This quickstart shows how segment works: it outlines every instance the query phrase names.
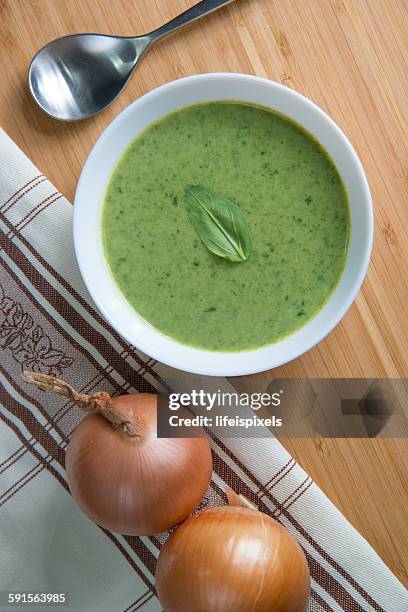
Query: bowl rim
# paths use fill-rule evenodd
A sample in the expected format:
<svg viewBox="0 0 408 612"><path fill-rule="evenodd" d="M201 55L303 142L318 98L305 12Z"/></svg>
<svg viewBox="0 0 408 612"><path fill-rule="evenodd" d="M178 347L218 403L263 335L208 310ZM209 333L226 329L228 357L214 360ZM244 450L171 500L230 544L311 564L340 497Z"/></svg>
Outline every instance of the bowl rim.
<svg viewBox="0 0 408 612"><path fill-rule="evenodd" d="M210 72L184 77L167 82L151 90L131 103L116 116L101 133L87 157L80 174L74 200L73 227L74 248L78 265L83 281L97 308L107 322L127 341L137 349L161 363L189 373L210 376L235 376L248 375L270 370L290 362L308 351L323 340L338 324L349 309L359 292L367 272L371 255L374 231L374 216L371 195L367 179L359 157L345 134L329 115L312 101L298 92L279 83L259 76L233 72ZM97 293L88 268L85 264L81 234L81 202L84 186L88 180L88 174L99 149L103 148L114 132L138 106L147 103L150 99L167 92L187 82L193 83L197 81L235 79L247 82L249 87L253 83L260 83L273 90L284 90L286 95L307 106L324 122L328 123L338 139L349 154L364 194L362 205L367 215L366 242L363 256L360 260L358 271L345 298L324 326L296 349L282 357L271 358L261 366L249 363L246 357L272 347L277 347L288 338L308 327L309 323L324 309L325 305L299 329L272 344L249 350L231 352L211 351L183 344L175 339L166 336L135 312L144 326L163 338L172 342L178 350L167 352L148 348L142 338L134 338L125 329L114 322L107 306ZM192 365L188 360L188 356L179 355L184 351L202 354L202 365ZM231 365L231 356L242 356L238 363ZM220 366L217 357L222 357L224 365ZM123 294L111 278L116 291ZM299 125L303 126L300 121L296 120ZM132 139L138 137L136 132ZM341 169L337 170L342 177ZM320 143L319 139L313 135L316 140ZM238 103L240 98L234 98Z"/></svg>

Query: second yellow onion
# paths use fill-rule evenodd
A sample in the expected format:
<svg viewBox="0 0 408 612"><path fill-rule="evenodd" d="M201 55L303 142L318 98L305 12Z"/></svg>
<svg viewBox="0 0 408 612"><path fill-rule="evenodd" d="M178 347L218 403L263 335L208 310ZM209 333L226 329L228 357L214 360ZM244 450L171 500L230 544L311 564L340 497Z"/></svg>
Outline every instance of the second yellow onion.
<svg viewBox="0 0 408 612"><path fill-rule="evenodd" d="M172 534L161 552L158 562L156 576L156 589L161 604L166 612L224 612L229 610L235 612L306 612L310 594L310 578L306 558L300 546L283 526L266 514L249 508L228 506L210 509L188 519Z"/></svg>

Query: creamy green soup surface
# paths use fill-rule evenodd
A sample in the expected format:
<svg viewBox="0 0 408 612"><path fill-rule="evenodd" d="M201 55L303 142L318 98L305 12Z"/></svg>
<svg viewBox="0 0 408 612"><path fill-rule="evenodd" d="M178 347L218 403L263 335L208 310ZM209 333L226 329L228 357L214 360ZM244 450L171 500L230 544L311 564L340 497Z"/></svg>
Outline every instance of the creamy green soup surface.
<svg viewBox="0 0 408 612"><path fill-rule="evenodd" d="M106 255L113 277L127 300L142 317L163 333L185 344L215 351L239 351L271 344L297 330L320 310L336 287L345 264L350 230L350 221L347 198L341 179L329 156L314 139L299 126L286 118L261 107L229 102L217 102L190 106L169 115L148 127L127 149L118 164L108 185L103 212L102 229ZM186 211L185 192L190 185L201 185L236 202L246 216L252 236L252 253L247 261L235 263L212 254L203 244L193 228Z"/></svg>

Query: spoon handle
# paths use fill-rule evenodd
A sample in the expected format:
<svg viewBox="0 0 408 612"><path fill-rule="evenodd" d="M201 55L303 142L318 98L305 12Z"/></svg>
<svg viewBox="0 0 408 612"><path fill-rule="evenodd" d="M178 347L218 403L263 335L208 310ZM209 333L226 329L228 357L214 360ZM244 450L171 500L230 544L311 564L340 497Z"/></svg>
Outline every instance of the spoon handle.
<svg viewBox="0 0 408 612"><path fill-rule="evenodd" d="M152 43L153 42L190 23L234 1L235 0L203 0L192 7L191 7L167 23L152 32L148 35Z"/></svg>

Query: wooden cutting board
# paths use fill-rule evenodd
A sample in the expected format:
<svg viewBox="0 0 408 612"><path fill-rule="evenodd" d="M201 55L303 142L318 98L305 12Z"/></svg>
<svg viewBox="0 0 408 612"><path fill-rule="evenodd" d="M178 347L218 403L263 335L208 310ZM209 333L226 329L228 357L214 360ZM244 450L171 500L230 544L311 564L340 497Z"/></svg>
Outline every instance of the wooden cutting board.
<svg viewBox="0 0 408 612"><path fill-rule="evenodd" d="M311 98L334 118L350 139L361 158L371 186L375 210L375 238L373 256L364 287L350 311L334 332L309 353L273 373L279 377L404 377L408 377L408 237L408 157L407 153L408 77L408 3L401 0L240 0L158 44L145 58L121 98L99 117L82 123L64 124L51 120L33 105L26 88L27 67L33 54L50 39L70 33L88 31L126 35L140 34L155 28L193 4L192 0L0 0L0 125L71 201L83 162L102 129L129 103L163 82L194 73L214 71L231 71L255 74L279 81ZM370 542L402 581L408 586L408 440L286 440L285 445L349 519Z"/></svg>

